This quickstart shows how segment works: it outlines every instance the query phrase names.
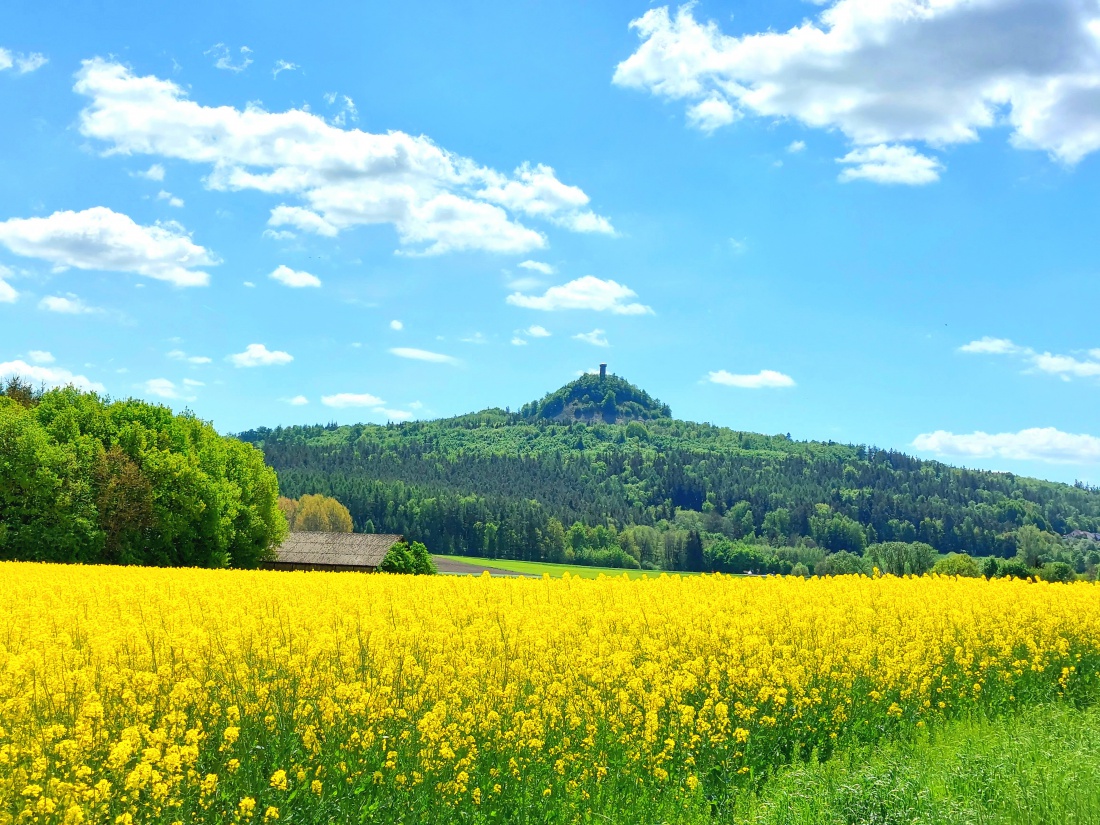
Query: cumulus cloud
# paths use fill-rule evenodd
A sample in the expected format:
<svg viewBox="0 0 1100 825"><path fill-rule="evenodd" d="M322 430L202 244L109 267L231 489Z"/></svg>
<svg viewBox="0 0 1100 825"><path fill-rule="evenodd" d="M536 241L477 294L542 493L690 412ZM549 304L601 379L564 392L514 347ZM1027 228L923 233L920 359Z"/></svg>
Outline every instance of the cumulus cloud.
<svg viewBox="0 0 1100 825"><path fill-rule="evenodd" d="M292 362L294 357L286 352L277 350L273 351L267 349L265 345L254 343L248 345L243 352L228 356L228 360L237 367L243 367L247 368L263 366L282 365Z"/></svg>
<svg viewBox="0 0 1100 825"><path fill-rule="evenodd" d="M787 388L795 386L795 381L788 375L772 370L763 370L755 374L732 374L725 370L708 372L708 380L712 383L728 386L751 389L772 388Z"/></svg>
<svg viewBox="0 0 1100 825"><path fill-rule="evenodd" d="M551 287L541 296L526 295L516 292L506 298L507 303L517 306L545 311L553 311L579 309L609 312L613 314L628 315L653 314L652 308L637 302L629 302L638 295L629 288L612 280L604 280L591 276L585 276L563 285Z"/></svg>
<svg viewBox="0 0 1100 825"><path fill-rule="evenodd" d="M542 262L531 260L526 260L518 264L519 267L528 270L538 272L544 275L553 275L557 270L552 265Z"/></svg>
<svg viewBox="0 0 1100 825"><path fill-rule="evenodd" d="M510 343L515 346L526 346L528 343L526 339L517 335L518 336L513 336Z"/></svg>
<svg viewBox="0 0 1100 825"><path fill-rule="evenodd" d="M186 203L180 198L165 190L161 190L157 195L157 199L167 201L170 206L177 208L182 208Z"/></svg>
<svg viewBox="0 0 1100 825"><path fill-rule="evenodd" d="M158 163L154 163L145 171L134 173L134 176L143 178L151 181L160 182L164 180L165 176L165 170L163 165Z"/></svg>
<svg viewBox="0 0 1100 825"><path fill-rule="evenodd" d="M246 46L240 47L239 52L240 58L238 62L234 62L231 50L224 43L218 43L205 51L204 55L215 57L214 67L220 69L238 73L246 69L253 61L249 56L253 50Z"/></svg>
<svg viewBox="0 0 1100 825"><path fill-rule="evenodd" d="M0 380L15 377L19 377L35 385L44 385L48 387L61 387L72 385L82 390L102 393L106 391L103 384L92 381L83 375L75 374L66 369L36 364L30 364L20 359L0 363Z"/></svg>
<svg viewBox="0 0 1100 825"><path fill-rule="evenodd" d="M709 134L721 127L732 123L741 117L740 113L723 98L714 96L690 107L687 111L688 120L691 125Z"/></svg>
<svg viewBox="0 0 1100 825"><path fill-rule="evenodd" d="M395 319L389 322L389 328L395 331L399 331L403 330L404 326L403 322L399 320Z"/></svg>
<svg viewBox="0 0 1100 825"><path fill-rule="evenodd" d="M155 155L209 166L208 187L222 191L256 190L269 195L300 199L300 203L284 203L273 209L270 224L331 235L358 225L393 224L406 254L436 254L467 249L519 254L546 246L544 235L520 223L513 214L541 219L579 231L610 232L610 223L590 210L586 192L558 180L550 166L524 164L508 176L442 149L428 138L395 131L381 134L341 128L302 108L270 113L253 104L243 109L205 106L190 100L182 87L154 76L139 77L117 62L95 58L82 64L74 89L90 101L78 120L82 135L106 144L108 153Z"/></svg>
<svg viewBox="0 0 1100 825"><path fill-rule="evenodd" d="M321 280L312 274L304 271L296 271L284 265L280 265L271 273L269 277L289 287L295 288L314 287L320 287L322 284Z"/></svg>
<svg viewBox="0 0 1100 825"><path fill-rule="evenodd" d="M806 143L801 140L796 140L789 144L786 150L788 153L795 154L803 152L806 148Z"/></svg>
<svg viewBox="0 0 1100 825"><path fill-rule="evenodd" d="M986 336L962 346L958 351L969 354L1004 355L1018 357L1027 367L1026 372L1041 372L1059 377L1066 382L1076 378L1100 378L1100 349L1092 349L1072 355L1037 351L1033 348L1019 345L1008 339L995 338Z"/></svg>
<svg viewBox="0 0 1100 825"><path fill-rule="evenodd" d="M199 268L219 263L215 255L193 242L182 226L174 222L158 223L151 226L141 226L125 215L104 207L95 207L80 212L64 211L42 218L14 218L0 222L0 243L17 255L48 261L57 267L130 273L170 282L178 286L199 286L208 284L209 274Z"/></svg>
<svg viewBox="0 0 1100 825"><path fill-rule="evenodd" d="M539 325L533 325L524 330L526 335L536 338L541 338L550 337L551 333L543 327Z"/></svg>
<svg viewBox="0 0 1100 825"><path fill-rule="evenodd" d="M601 329L595 329L590 332L577 334L571 337L577 340L599 347L606 347L611 346L605 335L605 331Z"/></svg>
<svg viewBox="0 0 1100 825"><path fill-rule="evenodd" d="M27 357L36 364L49 364L54 363L56 359L50 352L41 350L30 350Z"/></svg>
<svg viewBox="0 0 1100 825"><path fill-rule="evenodd" d="M48 63L48 58L40 53L15 53L0 47L0 71L14 68L18 74L26 74L34 71Z"/></svg>
<svg viewBox="0 0 1100 825"><path fill-rule="evenodd" d="M642 41L637 50L615 68L613 83L687 103L690 123L707 130L746 113L767 118L792 118L814 128L840 131L858 147L888 146L919 141L933 147L977 141L983 129L1008 125L1013 146L1044 151L1063 163L1073 164L1100 147L1100 24L1095 3L1080 0L818 0L826 9L786 31L765 31L736 36L724 34L717 23L697 21L690 3L671 13L669 7L652 8L630 24ZM935 160L909 160L910 179L887 182L928 182ZM882 182L881 173L872 172L862 177ZM716 117L701 117L700 111L713 111Z"/></svg>
<svg viewBox="0 0 1100 825"><path fill-rule="evenodd" d="M457 366L461 364L460 360L451 356L421 349L400 347L389 349L389 352L395 356L407 359L424 361L434 363L439 363Z"/></svg>
<svg viewBox="0 0 1100 825"><path fill-rule="evenodd" d="M201 356L190 356L182 350L176 349L167 353L167 357L171 359L185 362L194 365L200 365L212 363L211 357Z"/></svg>
<svg viewBox="0 0 1100 825"><path fill-rule="evenodd" d="M92 314L102 312L101 309L87 305L79 297L69 292L66 296L47 296L41 299L38 305L40 309L56 313L77 315L82 314Z"/></svg>
<svg viewBox="0 0 1100 825"><path fill-rule="evenodd" d="M938 181L943 165L936 159L922 155L909 146L880 144L880 145L855 149L836 161L847 166L837 178L842 182L865 180L882 184L922 185Z"/></svg>
<svg viewBox="0 0 1100 825"><path fill-rule="evenodd" d="M968 434L957 434L942 430L918 435L912 445L915 449L946 457L977 458L998 458L1059 463L1093 464L1100 463L1100 438L1091 435L1067 433L1052 427L1026 429L1013 433L990 434L980 431Z"/></svg>
<svg viewBox="0 0 1100 825"><path fill-rule="evenodd" d="M5 278L10 277L12 273L8 268L0 265L0 303L14 303L18 298L18 292L6 282Z"/></svg>
<svg viewBox="0 0 1100 825"><path fill-rule="evenodd" d="M298 395L288 399L287 403L294 406L300 406L307 405L309 402L308 398L303 395Z"/></svg>
<svg viewBox="0 0 1100 825"><path fill-rule="evenodd" d="M371 394L365 393L338 393L332 395L322 396L322 402L324 405L336 408L359 407L380 407L386 403L380 398Z"/></svg>

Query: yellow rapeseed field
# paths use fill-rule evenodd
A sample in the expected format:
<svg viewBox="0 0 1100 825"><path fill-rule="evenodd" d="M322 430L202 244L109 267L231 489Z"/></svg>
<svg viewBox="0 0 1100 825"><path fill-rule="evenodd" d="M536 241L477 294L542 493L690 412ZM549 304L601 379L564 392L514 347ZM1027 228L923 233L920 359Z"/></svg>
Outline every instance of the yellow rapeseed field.
<svg viewBox="0 0 1100 825"><path fill-rule="evenodd" d="M611 809L629 799L634 809L718 799L782 763L975 712L1000 713L1057 697L1083 703L1100 694L1100 587L939 578L736 579L718 576L648 579L509 579L87 567L0 563L0 823L409 822L579 821L580 812Z"/></svg>

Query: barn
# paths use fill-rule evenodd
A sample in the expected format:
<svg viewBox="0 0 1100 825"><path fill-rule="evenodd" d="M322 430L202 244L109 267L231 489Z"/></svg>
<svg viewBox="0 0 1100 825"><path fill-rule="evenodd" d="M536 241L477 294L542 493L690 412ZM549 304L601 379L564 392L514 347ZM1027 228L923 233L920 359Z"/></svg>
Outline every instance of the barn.
<svg viewBox="0 0 1100 825"><path fill-rule="evenodd" d="M291 532L276 552L275 560L264 563L262 568L273 570L307 570L372 572L378 569L387 552L392 545L403 540L403 536L392 534L340 533L322 532Z"/></svg>

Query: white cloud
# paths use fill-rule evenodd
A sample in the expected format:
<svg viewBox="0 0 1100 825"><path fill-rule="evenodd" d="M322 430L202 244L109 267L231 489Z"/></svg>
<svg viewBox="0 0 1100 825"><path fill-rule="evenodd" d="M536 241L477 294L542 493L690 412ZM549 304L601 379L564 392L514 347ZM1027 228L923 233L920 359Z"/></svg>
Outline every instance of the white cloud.
<svg viewBox="0 0 1100 825"><path fill-rule="evenodd" d="M840 131L857 147L920 141L933 147L977 141L982 130L1007 124L1015 147L1043 150L1061 162L1072 164L1100 147L1100 26L1095 3L1082 0L819 0L826 7L814 20L805 20L787 31L765 31L728 37L715 22L699 22L690 3L671 13L667 6L651 9L630 24L642 41L635 52L617 66L612 82L697 106L711 100L725 101L733 111L771 119L788 117L814 128Z"/></svg>
<svg viewBox="0 0 1100 825"><path fill-rule="evenodd" d="M17 71L21 74L30 73L47 64L49 61L42 53L32 53L27 55L19 55L15 61Z"/></svg>
<svg viewBox="0 0 1100 825"><path fill-rule="evenodd" d="M943 165L938 160L920 154L909 146L881 144L853 150L836 162L848 165L837 178L842 182L865 180L882 184L922 185L938 181Z"/></svg>
<svg viewBox="0 0 1100 825"><path fill-rule="evenodd" d="M104 385L90 380L86 376L75 374L63 368L29 364L22 360L16 360L0 363L0 379L17 376L35 385L43 384L49 387L60 387L72 385L82 390L103 393L105 389Z"/></svg>
<svg viewBox="0 0 1100 825"><path fill-rule="evenodd" d="M1030 460L1054 463L1100 463L1100 438L1091 435L1066 433L1052 427L1025 429L1015 433L988 434L980 431L968 434L957 434L941 430L916 436L912 445L915 449L943 456L970 458L989 458L994 457L1017 460Z"/></svg>
<svg viewBox="0 0 1100 825"><path fill-rule="evenodd" d="M249 56L253 50L246 46L240 47L239 52L241 56L240 62L234 63L230 49L224 43L218 43L205 51L204 55L215 57L214 66L219 69L226 70L238 73L247 68L253 61Z"/></svg>
<svg viewBox="0 0 1100 825"><path fill-rule="evenodd" d="M403 330L404 326L403 322L399 320L394 319L389 322L389 328L395 331L399 331Z"/></svg>
<svg viewBox="0 0 1100 825"><path fill-rule="evenodd" d="M181 198L175 196L171 193L161 189L157 196L157 200L166 200L170 206L177 208L182 208L185 204Z"/></svg>
<svg viewBox="0 0 1100 825"><path fill-rule="evenodd" d="M37 364L47 364L54 363L56 359L51 352L39 350L30 350L28 353L28 358L33 362Z"/></svg>
<svg viewBox="0 0 1100 825"><path fill-rule="evenodd" d="M74 88L90 100L78 119L82 135L105 143L111 153L156 155L210 166L207 187L222 191L257 190L270 195L301 198L301 205L284 203L272 212L271 226L293 226L327 235L360 225L393 224L406 254L435 254L466 249L518 254L546 246L546 237L516 221L507 211L543 219L581 231L610 231L610 224L587 209L588 197L581 189L560 182L550 167L522 165L510 177L442 149L426 137L396 132L377 134L337 126L308 111L296 108L276 114L251 105L242 110L227 106L207 107L192 101L178 84L152 76L139 77L118 63L97 59L84 62Z"/></svg>
<svg viewBox="0 0 1100 825"><path fill-rule="evenodd" d="M176 349L167 353L167 357L172 359L186 362L195 365L200 365L212 363L211 357L201 356L189 356L183 350Z"/></svg>
<svg viewBox="0 0 1100 825"><path fill-rule="evenodd" d="M461 364L460 360L451 356L421 349L400 347L401 348L392 348L388 351L395 356L407 359L424 361L434 363L441 363L456 366Z"/></svg>
<svg viewBox="0 0 1100 825"><path fill-rule="evenodd" d="M413 417L413 413L407 411L384 408L378 408L373 411L379 414L381 414L394 421L405 421L410 419Z"/></svg>
<svg viewBox="0 0 1100 825"><path fill-rule="evenodd" d="M611 346L605 335L605 331L601 329L595 329L587 333L578 333L571 338L599 347L606 347Z"/></svg>
<svg viewBox="0 0 1100 825"><path fill-rule="evenodd" d="M787 146L786 150L788 153L795 154L803 152L806 148L806 143L801 140L795 140Z"/></svg>
<svg viewBox="0 0 1100 825"><path fill-rule="evenodd" d="M515 346L525 346L528 344L527 340L519 336L514 336L511 340L511 344Z"/></svg>
<svg viewBox="0 0 1100 825"><path fill-rule="evenodd" d="M460 342L479 345L483 345L488 343L488 340L484 334L479 331L460 339Z"/></svg>
<svg viewBox="0 0 1100 825"><path fill-rule="evenodd" d="M298 395L289 399L287 403L294 406L300 406L307 405L309 402L308 398L303 395Z"/></svg>
<svg viewBox="0 0 1100 825"><path fill-rule="evenodd" d="M959 351L964 353L985 354L1014 354L1025 349L1019 347L1010 340L986 336L960 347Z"/></svg>
<svg viewBox="0 0 1100 825"><path fill-rule="evenodd" d="M205 386L205 383L201 381L189 378L184 378L182 382L185 386L192 387L201 387Z"/></svg>
<svg viewBox="0 0 1100 825"><path fill-rule="evenodd" d="M0 72L14 67L19 74L26 74L34 71L48 63L48 59L40 53L25 54L21 53L13 53L6 49L0 47Z"/></svg>
<svg viewBox="0 0 1100 825"><path fill-rule="evenodd" d="M539 325L532 325L524 331L526 335L536 338L541 338L550 337L551 333L543 327Z"/></svg>
<svg viewBox="0 0 1100 825"><path fill-rule="evenodd" d="M209 283L209 274L196 268L220 263L212 253L193 242L182 226L173 221L142 227L127 216L104 207L95 207L79 212L56 212L45 218L14 218L0 222L0 243L17 255L45 260L58 267L131 273L170 282L178 286L200 286Z"/></svg>
<svg viewBox="0 0 1100 825"><path fill-rule="evenodd" d="M531 276L520 276L522 277L510 278L506 285L511 289L523 292L542 288L545 284L541 279Z"/></svg>
<svg viewBox="0 0 1100 825"><path fill-rule="evenodd" d="M269 277L289 287L295 288L312 287L320 287L322 284L321 280L312 274L304 271L296 271L284 265L280 265L271 273Z"/></svg>
<svg viewBox="0 0 1100 825"><path fill-rule="evenodd" d="M247 288L254 288L255 286L254 282L249 281L245 281L241 283L243 284L242 285Z"/></svg>
<svg viewBox="0 0 1100 825"><path fill-rule="evenodd" d="M549 288L543 296L528 296L517 292L507 297L507 303L517 306L546 311L581 309L610 312L614 314L628 315L653 314L653 309L640 303L625 303L630 299L638 296L633 290L612 280L604 280L588 275L565 284Z"/></svg>
<svg viewBox="0 0 1100 825"><path fill-rule="evenodd" d="M283 365L293 361L293 356L283 351L269 351L264 344L248 344L244 352L239 353L228 356L229 361L238 367L255 367L262 366Z"/></svg>
<svg viewBox="0 0 1100 825"><path fill-rule="evenodd" d="M281 59L280 59L275 62L273 70L273 78L277 78L279 73L286 71L293 71L300 68L297 64Z"/></svg>
<svg viewBox="0 0 1100 825"><path fill-rule="evenodd" d="M1079 354L1084 357L1046 352L1039 352L1029 347L1018 345L1008 339L1000 339L987 336L971 342L959 348L960 352L971 354L987 354L1016 356L1029 366L1026 372L1041 372L1060 377L1063 381L1069 381L1075 378L1100 378L1100 349L1093 349Z"/></svg>
<svg viewBox="0 0 1100 825"><path fill-rule="evenodd" d="M165 170L163 165L158 163L154 163L146 171L134 173L134 176L143 178L151 181L160 182L165 179Z"/></svg>
<svg viewBox="0 0 1100 825"><path fill-rule="evenodd" d="M69 293L65 296L49 296L42 298L38 305L40 309L62 314L93 314L103 311L97 308L87 305L76 295Z"/></svg>
<svg viewBox="0 0 1100 825"><path fill-rule="evenodd" d="M167 399L179 399L183 397L176 386L171 380L164 378L154 378L147 381L141 386L145 393Z"/></svg>
<svg viewBox="0 0 1100 825"><path fill-rule="evenodd" d="M762 370L756 374L732 374L725 370L708 372L708 380L712 383L728 386L751 389L770 388L786 388L795 386L795 381L788 375L772 370Z"/></svg>
<svg viewBox="0 0 1100 825"><path fill-rule="evenodd" d="M479 197L504 206L513 211L532 216L543 217L579 232L615 234L610 222L585 208L589 202L589 197L578 187L567 185L558 180L552 167L541 164L535 166L525 163L515 170L511 179L498 173L487 170L484 175L487 185L477 193Z"/></svg>
<svg viewBox="0 0 1100 825"><path fill-rule="evenodd" d="M383 400L373 395L365 393L358 394L354 393L339 393L334 395L322 396L321 400L324 405L336 408L361 407L369 407L373 408L380 407L386 403Z"/></svg>
<svg viewBox="0 0 1100 825"><path fill-rule="evenodd" d="M19 293L5 281L5 278L10 277L12 273L8 268L0 265L0 303L13 303L17 300Z"/></svg>
<svg viewBox="0 0 1100 825"><path fill-rule="evenodd" d="M301 207L281 205L272 210L268 221L269 226L292 226L300 230L310 232L326 237L335 237L338 233L338 228L313 211Z"/></svg>
<svg viewBox="0 0 1100 825"><path fill-rule="evenodd" d="M277 230L267 229L262 232L262 237L274 240L290 240L297 237L295 233L287 230Z"/></svg>
<svg viewBox="0 0 1100 825"><path fill-rule="evenodd" d="M542 262L531 260L525 260L517 265L521 268L538 272L544 275L553 275L557 270L552 265Z"/></svg>
<svg viewBox="0 0 1100 825"><path fill-rule="evenodd" d="M688 109L687 114L688 120L691 125L709 134L721 127L733 123L742 116L725 98L714 96L706 99Z"/></svg>

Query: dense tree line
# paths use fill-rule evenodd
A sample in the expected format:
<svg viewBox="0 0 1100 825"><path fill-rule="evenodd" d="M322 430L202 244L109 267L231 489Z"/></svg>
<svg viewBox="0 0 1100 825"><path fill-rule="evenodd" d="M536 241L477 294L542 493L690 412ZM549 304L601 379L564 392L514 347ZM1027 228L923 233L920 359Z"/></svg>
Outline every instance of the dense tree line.
<svg viewBox="0 0 1100 825"><path fill-rule="evenodd" d="M543 401L516 414L496 409L446 420L395 425L319 426L253 430L239 437L260 446L288 496L323 492L347 505L357 530L400 532L440 552L535 560L600 559L624 565L703 569L708 563L705 551L721 540L774 548L764 553L778 564L777 548L804 548L825 554L848 551L860 556L872 545L921 542L939 552L1010 558L1016 554L1020 527L1032 526L1045 534L1100 530L1100 494L1096 490L1005 474L955 468L888 450L820 442L802 442L659 417L614 424L551 420L541 415ZM613 539L580 540L580 532L599 528Z"/></svg>
<svg viewBox="0 0 1100 825"><path fill-rule="evenodd" d="M38 393L14 379L0 392L0 559L204 567L256 567L284 537L287 523L277 507L277 477L254 446L218 434L210 425L188 414L176 415L166 408L135 400L113 401L70 388Z"/></svg>

